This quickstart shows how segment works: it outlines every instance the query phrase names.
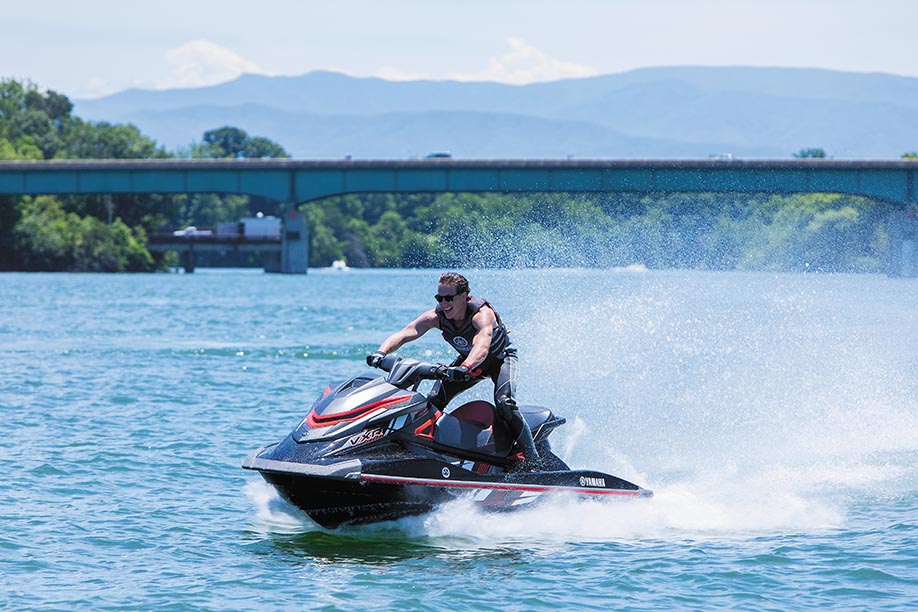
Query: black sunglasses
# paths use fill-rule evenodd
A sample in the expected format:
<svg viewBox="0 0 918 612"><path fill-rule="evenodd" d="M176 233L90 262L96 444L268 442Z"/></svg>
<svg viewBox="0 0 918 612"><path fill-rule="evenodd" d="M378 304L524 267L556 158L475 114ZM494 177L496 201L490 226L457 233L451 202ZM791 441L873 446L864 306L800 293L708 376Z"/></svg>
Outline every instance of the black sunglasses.
<svg viewBox="0 0 918 612"><path fill-rule="evenodd" d="M439 303L444 301L448 302L452 302L457 296L465 292L461 292L451 295L441 295L437 294L434 296L435 300Z"/></svg>

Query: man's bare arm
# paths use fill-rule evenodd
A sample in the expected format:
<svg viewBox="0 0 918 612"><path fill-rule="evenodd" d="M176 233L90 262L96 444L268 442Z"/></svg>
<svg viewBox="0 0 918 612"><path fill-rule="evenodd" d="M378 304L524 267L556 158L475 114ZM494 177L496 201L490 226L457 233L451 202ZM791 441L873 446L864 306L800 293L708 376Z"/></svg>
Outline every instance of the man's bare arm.
<svg viewBox="0 0 918 612"><path fill-rule="evenodd" d="M473 370L484 362L487 357L489 351L493 333L493 330L496 325L496 318L492 310L486 307L482 307L475 315L472 320L474 327L478 330L473 339L472 347L468 355L462 364Z"/></svg>
<svg viewBox="0 0 918 612"><path fill-rule="evenodd" d="M393 334L382 343L378 350L387 354L393 352L406 343L415 340L423 335L428 331L438 326L438 321L435 310L431 309L423 314L399 331Z"/></svg>

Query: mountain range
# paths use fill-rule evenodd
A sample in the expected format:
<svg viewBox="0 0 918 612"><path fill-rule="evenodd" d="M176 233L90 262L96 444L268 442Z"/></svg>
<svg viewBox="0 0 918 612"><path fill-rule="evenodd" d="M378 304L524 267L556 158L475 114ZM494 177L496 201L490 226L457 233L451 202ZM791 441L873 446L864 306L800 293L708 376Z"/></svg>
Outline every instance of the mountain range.
<svg viewBox="0 0 918 612"><path fill-rule="evenodd" d="M876 73L857 73L812 69L740 67L667 67L525 85L450 81L391 81L319 71L297 76L244 75L223 84L190 89L152 90L131 89L101 98L74 100L76 114L86 120L133 124L171 151L201 141L204 131L230 125L277 142L296 158L408 158L446 151L459 158L691 158L728 155L750 158L785 158L805 148L820 148L834 158L887 159L918 150L918 78Z"/></svg>

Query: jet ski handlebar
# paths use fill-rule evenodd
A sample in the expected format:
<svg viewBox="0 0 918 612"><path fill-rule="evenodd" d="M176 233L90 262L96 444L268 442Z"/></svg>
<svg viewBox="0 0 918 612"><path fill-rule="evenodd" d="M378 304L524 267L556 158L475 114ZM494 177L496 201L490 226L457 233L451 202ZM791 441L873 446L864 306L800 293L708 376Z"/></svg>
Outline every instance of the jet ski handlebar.
<svg viewBox="0 0 918 612"><path fill-rule="evenodd" d="M392 355L388 355L379 360L377 367L387 373L386 380L391 384L401 387L406 387L424 380L448 380L448 367L444 364L429 362L423 362L408 358L403 358Z"/></svg>

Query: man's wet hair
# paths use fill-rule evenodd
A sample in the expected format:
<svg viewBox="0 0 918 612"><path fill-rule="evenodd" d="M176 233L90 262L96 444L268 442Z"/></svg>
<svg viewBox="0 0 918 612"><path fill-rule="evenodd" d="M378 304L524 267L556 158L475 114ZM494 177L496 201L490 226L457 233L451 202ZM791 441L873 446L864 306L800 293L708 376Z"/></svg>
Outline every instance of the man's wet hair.
<svg viewBox="0 0 918 612"><path fill-rule="evenodd" d="M469 284L467 279L460 274L453 272L448 272L441 275L439 279L439 285L455 286L457 294L469 291Z"/></svg>

